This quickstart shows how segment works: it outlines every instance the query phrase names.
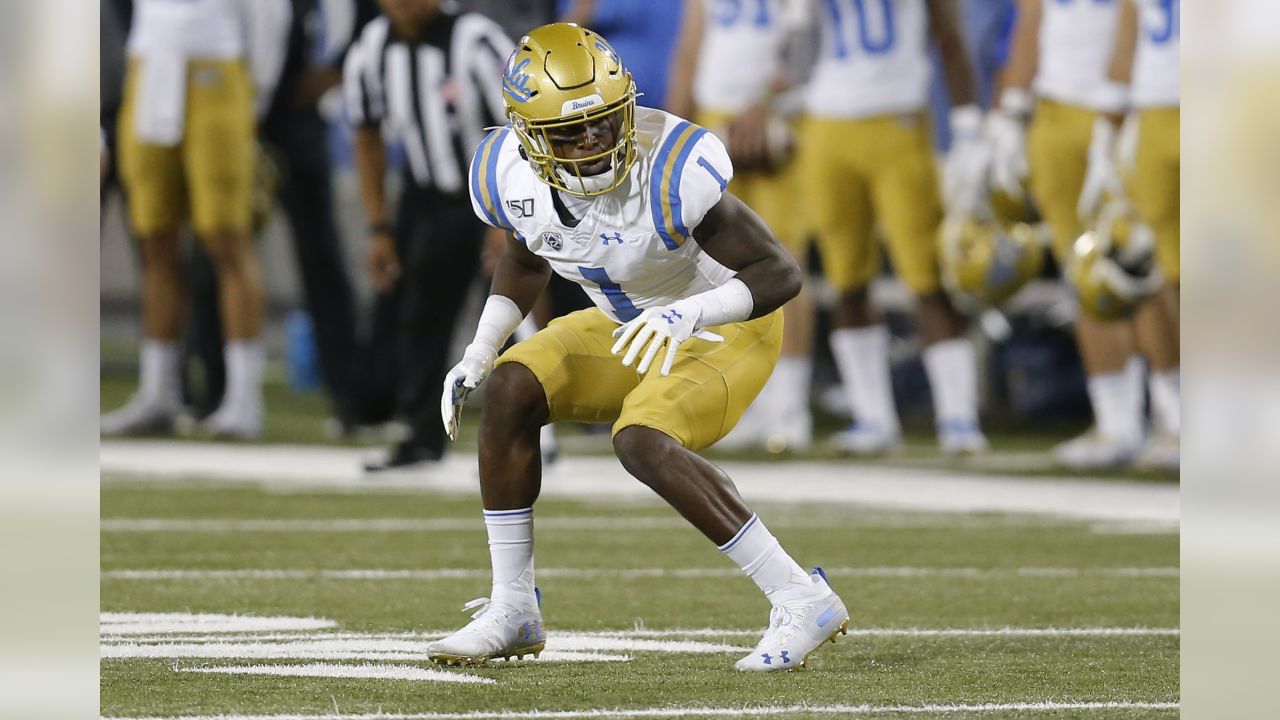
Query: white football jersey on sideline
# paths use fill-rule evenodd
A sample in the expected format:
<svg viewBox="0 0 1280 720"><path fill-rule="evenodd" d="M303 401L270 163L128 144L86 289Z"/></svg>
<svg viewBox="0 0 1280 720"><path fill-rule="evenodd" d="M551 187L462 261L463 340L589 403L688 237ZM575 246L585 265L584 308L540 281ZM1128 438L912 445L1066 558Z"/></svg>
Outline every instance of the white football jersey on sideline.
<svg viewBox="0 0 1280 720"><path fill-rule="evenodd" d="M822 33L820 56L806 89L806 111L817 118L852 119L920 111L928 104L930 69L928 57L928 23L925 0L826 0L820 20Z"/></svg>
<svg viewBox="0 0 1280 720"><path fill-rule="evenodd" d="M1180 0L1132 0L1137 7L1139 23L1131 89L1131 99L1134 106L1140 108L1174 107L1180 105Z"/></svg>
<svg viewBox="0 0 1280 720"><path fill-rule="evenodd" d="M732 113L740 112L764 97L770 82L780 70L781 61L780 53L787 33L782 18L782 0L752 0L748 2L724 2L720 0L689 0L703 3L704 31L698 56L693 88L694 100L699 109Z"/></svg>
<svg viewBox="0 0 1280 720"><path fill-rule="evenodd" d="M578 217L571 216L562 197L541 179L521 154L519 140L509 126L492 131L479 146L470 165L470 193L474 211L486 224L513 231L529 250L547 261L556 273L581 285L599 309L619 322L629 321L646 308L662 306L722 285L736 274L703 252L691 233L719 200L732 175L732 166L722 142L706 129L660 110L636 107L637 158L621 186L596 197L570 198Z"/></svg>
<svg viewBox="0 0 1280 720"><path fill-rule="evenodd" d="M1119 3L1127 0L1043 0L1041 24L1039 30L1039 57L1034 89L1038 95L1067 104L1102 111L1118 111L1123 109L1125 94L1124 89L1106 77L1118 19Z"/></svg>
<svg viewBox="0 0 1280 720"><path fill-rule="evenodd" d="M246 51L246 43L242 0L136 0L128 47L130 55L136 57L149 57L157 53L179 52L185 57L207 59L234 59L242 57Z"/></svg>

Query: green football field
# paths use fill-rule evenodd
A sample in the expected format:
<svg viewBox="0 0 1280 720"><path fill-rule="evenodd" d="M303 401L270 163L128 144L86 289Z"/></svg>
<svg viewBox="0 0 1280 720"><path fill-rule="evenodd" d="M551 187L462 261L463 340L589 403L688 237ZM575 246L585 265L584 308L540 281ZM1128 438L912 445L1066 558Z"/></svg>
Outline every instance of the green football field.
<svg viewBox="0 0 1280 720"><path fill-rule="evenodd" d="M434 492L429 485L298 484L106 472L101 497L101 713L116 718L328 718L372 716L429 718L538 717L899 717L1171 718L1179 716L1179 541L1176 526L1018 514L912 512L845 503L752 502L755 509L801 564L823 566L853 613L849 634L815 652L806 670L765 676L735 674L731 663L753 646L767 620L768 604L751 582L671 510L640 495L590 500L548 494L536 508L537 558L549 644L542 658L469 669L438 669L424 660L426 643L466 622L461 605L488 592L488 553L477 498L464 492ZM787 483L787 464L778 463L778 483Z"/></svg>

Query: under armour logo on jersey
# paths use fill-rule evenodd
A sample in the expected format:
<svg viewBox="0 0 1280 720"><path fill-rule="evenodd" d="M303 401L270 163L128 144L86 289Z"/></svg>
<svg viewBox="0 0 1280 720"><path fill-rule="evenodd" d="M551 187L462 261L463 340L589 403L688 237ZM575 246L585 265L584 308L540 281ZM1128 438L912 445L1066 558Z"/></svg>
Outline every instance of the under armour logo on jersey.
<svg viewBox="0 0 1280 720"><path fill-rule="evenodd" d="M619 245L623 245L623 239L620 232L615 232L611 235L606 233L601 233L600 236L603 242L603 245L608 246L611 240Z"/></svg>
<svg viewBox="0 0 1280 720"><path fill-rule="evenodd" d="M674 309L660 315L670 324L675 324L677 319L683 319L683 315Z"/></svg>
<svg viewBox="0 0 1280 720"><path fill-rule="evenodd" d="M763 657L765 665L773 665L773 656L766 652L760 653L760 657ZM780 654L782 656L777 658L784 665L791 661L790 657L787 657L787 651L783 650Z"/></svg>

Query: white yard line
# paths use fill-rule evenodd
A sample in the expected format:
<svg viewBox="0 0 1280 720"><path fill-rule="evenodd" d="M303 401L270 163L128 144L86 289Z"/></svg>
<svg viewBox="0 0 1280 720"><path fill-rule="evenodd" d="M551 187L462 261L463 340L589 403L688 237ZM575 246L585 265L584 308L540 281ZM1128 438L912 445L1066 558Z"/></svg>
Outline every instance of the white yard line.
<svg viewBox="0 0 1280 720"><path fill-rule="evenodd" d="M1176 523L1179 517L1179 488L1174 484L1012 476L994 477L963 469L931 471L837 462L799 461L786 464L731 462L721 464L750 502L846 504L914 511L973 513L984 512L1046 515L1089 520ZM240 445L163 441L102 441L99 464L104 475L144 476L155 480L245 482L287 489L324 489L359 493L383 490L475 494L477 486L476 456L453 453L441 464L414 477L370 480L360 469L361 449L276 445ZM623 498L654 501L651 490L627 475L615 458L570 456L546 470L542 492L547 496Z"/></svg>
<svg viewBox="0 0 1280 720"><path fill-rule="evenodd" d="M682 717L753 717L787 715L800 713L842 715L885 715L900 714L945 715L993 713L1031 713L1073 711L1130 710L1174 710L1180 707L1179 702L1139 702L1119 701L1097 702L1049 702L911 705L794 705L790 706L676 707L632 709L596 709L565 711L476 711L460 713L366 714L337 714L217 715L129 718L104 716L102 720L506 720L514 718L531 718L543 720L575 720L579 718L659 718Z"/></svg>
<svg viewBox="0 0 1280 720"><path fill-rule="evenodd" d="M336 621L321 618L255 616L212 614L169 613L100 613L100 632L105 635L159 634L166 633L223 633L246 632L313 631L337 627Z"/></svg>
<svg viewBox="0 0 1280 720"><path fill-rule="evenodd" d="M869 638L1060 638L1162 637L1179 637L1181 629L1164 627L996 628L851 628L847 631L850 636ZM113 636L104 629L102 643L109 644L173 643L180 639L182 644L285 641L309 640L356 641L362 642L415 640L428 641L443 637L450 631L386 633L353 633L345 632L298 634L231 635L227 634L184 635L162 634ZM598 639L643 639L732 638L753 639L760 635L764 628L720 628L654 629L643 628L613 631L553 631L552 635L558 637L562 634L574 638L574 644L584 646Z"/></svg>
<svg viewBox="0 0 1280 720"><path fill-rule="evenodd" d="M237 580L294 580L395 581L399 580L430 581L489 578L492 570L485 568L373 569L237 569L229 570L207 569L122 569L101 571L101 579L134 581L181 580L206 581ZM837 577L926 578L999 578L1022 577L1074 578L1095 577L1180 578L1180 569L1176 567L1124 568L1075 568L1053 567L987 568L872 567L833 567L824 569L828 576ZM618 578L727 578L742 575L737 568L538 568L538 576L581 579Z"/></svg>

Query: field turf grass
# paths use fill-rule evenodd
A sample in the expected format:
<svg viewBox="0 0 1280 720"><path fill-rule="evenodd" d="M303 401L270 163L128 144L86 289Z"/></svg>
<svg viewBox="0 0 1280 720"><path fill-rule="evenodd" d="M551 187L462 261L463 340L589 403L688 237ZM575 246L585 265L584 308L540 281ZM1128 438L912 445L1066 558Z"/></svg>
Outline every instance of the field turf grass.
<svg viewBox="0 0 1280 720"><path fill-rule="evenodd" d="M807 705L815 710L787 712L789 718L855 715L830 706L862 706L856 717L1175 718L1177 707L1145 708L1133 705L1177 703L1179 696L1178 534L1026 516L918 514L839 506L768 505L755 508L801 564L825 566L852 613L851 634L818 650L803 671L762 676L735 674L731 663L754 644L768 617L767 601L711 544L662 504L545 499L537 504L536 537L544 615L550 636L645 638L656 641L690 641L742 648L693 653L660 647L586 650L631 658L614 662L529 660L447 672L497 681L489 684L367 678L304 677L190 672L224 666L315 665L433 668L414 645L463 625L462 603L488 594L488 555L478 498L398 490L324 490L108 476L102 486L101 603L103 613L192 613L323 618L337 623L328 629L269 633L102 635L101 714L108 717L249 716L624 710L719 708L723 717L752 717L751 708ZM327 640L350 656L320 658L289 650L291 641ZM231 642L223 657L195 657L166 647L217 646ZM983 713L954 708L995 703ZM1084 703L1121 703L1115 707L1076 707Z"/></svg>

